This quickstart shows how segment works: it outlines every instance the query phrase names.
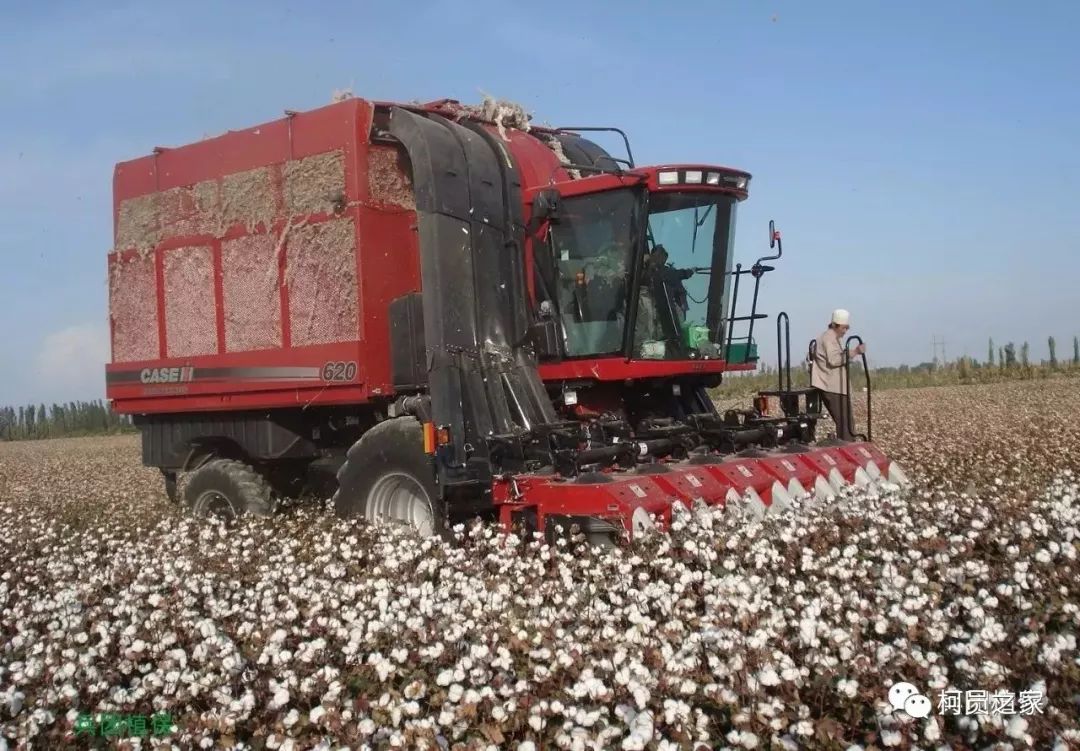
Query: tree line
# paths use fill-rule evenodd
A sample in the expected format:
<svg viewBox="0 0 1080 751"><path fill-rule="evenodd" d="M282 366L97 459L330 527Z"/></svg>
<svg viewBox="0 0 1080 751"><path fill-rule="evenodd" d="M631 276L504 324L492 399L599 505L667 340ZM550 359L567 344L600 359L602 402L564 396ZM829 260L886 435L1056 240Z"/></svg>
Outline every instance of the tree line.
<svg viewBox="0 0 1080 751"><path fill-rule="evenodd" d="M1010 342L1005 345L996 349L997 356L996 361L997 366L1003 368L1019 366L1026 367L1030 366L1029 357L1029 346L1027 342L1023 343L1020 350L1020 357L1018 362L1014 343ZM1055 368L1064 363L1058 361L1055 337L1051 336L1047 339L1049 357L1049 361L1042 364ZM1080 366L1080 337L1073 336L1071 366ZM987 365L995 366L995 348L994 341L990 337L988 348Z"/></svg>
<svg viewBox="0 0 1080 751"><path fill-rule="evenodd" d="M130 417L115 412L101 399L93 401L74 401L63 404L15 406L0 407L0 440L9 441L106 434L133 430Z"/></svg>

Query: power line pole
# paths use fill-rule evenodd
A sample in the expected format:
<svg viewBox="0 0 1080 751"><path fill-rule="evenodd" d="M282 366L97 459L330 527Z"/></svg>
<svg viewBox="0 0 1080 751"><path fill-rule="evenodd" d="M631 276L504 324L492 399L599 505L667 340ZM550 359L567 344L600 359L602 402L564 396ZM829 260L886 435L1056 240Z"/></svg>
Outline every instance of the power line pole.
<svg viewBox="0 0 1080 751"><path fill-rule="evenodd" d="M941 356L940 362L943 367L947 363L946 356L945 341L944 337L940 337L936 335L932 337L932 348L933 350L932 359L937 361L938 355L938 349L940 346Z"/></svg>

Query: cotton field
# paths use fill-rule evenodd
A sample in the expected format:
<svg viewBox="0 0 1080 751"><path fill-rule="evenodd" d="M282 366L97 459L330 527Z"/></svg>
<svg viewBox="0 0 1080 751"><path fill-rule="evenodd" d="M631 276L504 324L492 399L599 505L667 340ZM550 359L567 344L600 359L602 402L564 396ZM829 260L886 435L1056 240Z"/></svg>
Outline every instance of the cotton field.
<svg viewBox="0 0 1080 751"><path fill-rule="evenodd" d="M739 511L696 508L678 515L672 532L602 553L572 541L556 546L497 534L489 527L463 528L459 545L415 539L400 530L337 520L323 505L294 505L274 519L246 519L232 526L182 517L165 499L157 472L141 468L134 436L0 445L0 738L0 749L81 747L542 749L1080 748L1080 433L1080 381L1061 381L884 392L875 396L875 439L917 482L913 491L884 486L758 520ZM896 709L889 689L904 681L928 699L928 711Z"/></svg>

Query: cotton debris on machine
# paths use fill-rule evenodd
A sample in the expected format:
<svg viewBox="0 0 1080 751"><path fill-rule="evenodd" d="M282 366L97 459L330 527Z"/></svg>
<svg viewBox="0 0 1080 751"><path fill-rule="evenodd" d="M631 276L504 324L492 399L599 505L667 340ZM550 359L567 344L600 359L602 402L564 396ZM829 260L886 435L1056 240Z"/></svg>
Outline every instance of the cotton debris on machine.
<svg viewBox="0 0 1080 751"><path fill-rule="evenodd" d="M674 504L737 505L765 515L808 495L826 502L845 486L906 483L905 475L872 444L871 423L857 441L817 440L820 403L813 391L791 388L787 315L776 316L780 382L744 409L719 412L707 393L728 373L757 367L758 287L783 252L779 233L769 224L770 252L747 266L733 262L736 206L750 195L748 172L707 164L636 166L628 138L619 128L535 126L521 106L488 98L475 107L450 100L404 105L342 96L331 105L118 164L114 180L115 249L109 254L112 361L107 367L108 397L141 429L144 463L160 469L170 495L191 508L233 514L269 512L266 500L305 486L324 489L342 515L402 521L424 532L445 533L457 520L477 516L547 534L575 523L601 544L667 526ZM616 156L585 136L602 131L622 142L626 154Z"/></svg>

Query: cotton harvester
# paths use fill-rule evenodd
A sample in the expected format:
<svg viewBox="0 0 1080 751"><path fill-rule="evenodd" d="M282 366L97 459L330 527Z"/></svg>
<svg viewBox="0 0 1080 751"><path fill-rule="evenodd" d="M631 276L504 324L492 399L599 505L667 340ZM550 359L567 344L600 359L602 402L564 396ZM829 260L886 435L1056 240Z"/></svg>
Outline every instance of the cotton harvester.
<svg viewBox="0 0 1080 751"><path fill-rule="evenodd" d="M748 197L749 173L701 164L637 167L626 136L616 129L531 127L520 111L508 106L466 107L450 100L407 106L352 98L322 108L121 163L114 175L115 247L109 257L112 362L107 366L107 397L141 429L144 464L159 468L175 500L178 474L187 472L182 501L196 513L270 513L278 498L325 478L340 514L406 521L425 533L444 532L453 520L476 516L543 529L554 519L579 522L592 536L642 532L669 518L672 502L722 504L737 500L765 513L807 492L828 497L843 485L904 476L869 440L814 442L820 407L812 392L791 389L790 375L746 410L718 412L708 394L726 372L756 368L755 327L759 281L781 255L780 236L769 226L774 253L745 268L732 264L736 206ZM625 141L626 158L614 156L581 134L609 129ZM749 314L736 314L740 283L753 292Z"/></svg>

